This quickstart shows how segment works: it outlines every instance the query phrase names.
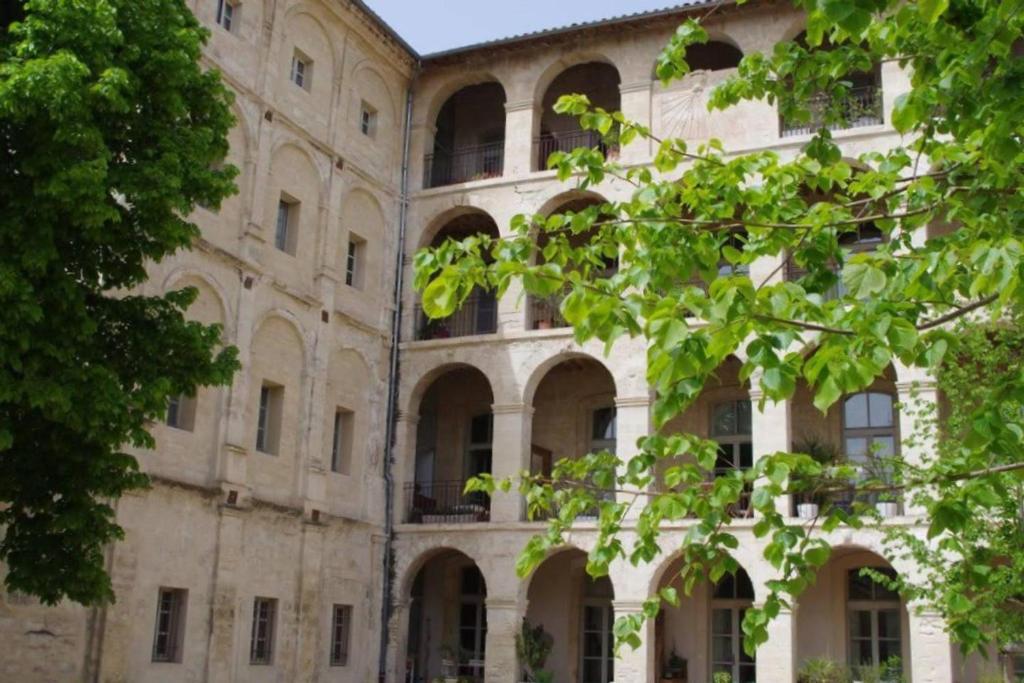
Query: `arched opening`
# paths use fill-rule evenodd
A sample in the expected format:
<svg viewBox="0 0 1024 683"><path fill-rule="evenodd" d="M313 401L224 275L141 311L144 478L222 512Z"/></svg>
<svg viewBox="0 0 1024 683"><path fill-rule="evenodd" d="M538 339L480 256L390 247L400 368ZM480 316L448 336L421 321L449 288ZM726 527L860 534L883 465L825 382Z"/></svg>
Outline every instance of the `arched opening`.
<svg viewBox="0 0 1024 683"><path fill-rule="evenodd" d="M706 43L688 46L686 52L686 60L692 72L699 71L716 71L736 68L739 64L743 57L743 53L735 46L726 42L713 40Z"/></svg>
<svg viewBox="0 0 1024 683"><path fill-rule="evenodd" d="M568 327L569 325L560 312L560 305L568 292L560 291L544 297L530 295L528 299L526 329L547 329ZM562 200L556 200L554 208L546 214L577 214L601 205L606 200L595 194L578 195L574 194ZM595 229L583 233L564 235L570 247L579 247L588 243L595 236ZM543 262L542 252L553 238L550 233L541 230L536 239L536 251L538 263ZM611 277L617 271L617 259L608 259L598 277Z"/></svg>
<svg viewBox="0 0 1024 683"><path fill-rule="evenodd" d="M455 366L434 379L421 399L416 434L414 479L406 485L406 522L422 524L487 522L490 514L490 499L485 493L464 493L467 479L492 471L493 394L489 382L482 372L469 366Z"/></svg>
<svg viewBox="0 0 1024 683"><path fill-rule="evenodd" d="M756 679L756 660L745 652L742 623L746 610L753 606L755 596L752 582L743 567L731 574L726 574L716 583L705 581L697 584L689 595L685 594L681 576L682 558L671 561L657 590L673 586L680 597L679 606L664 605L655 622L655 661L658 681L711 681L715 674L728 673L734 683L754 683Z"/></svg>
<svg viewBox="0 0 1024 683"><path fill-rule="evenodd" d="M412 683L429 683L437 679L482 682L484 674L487 621L486 601L487 589L484 577L472 559L455 550L442 550L427 560L415 575L409 593L409 617L405 681Z"/></svg>
<svg viewBox="0 0 1024 683"><path fill-rule="evenodd" d="M487 178L499 177L503 174L505 131L505 91L498 82L488 82L465 87L449 97L438 113L435 123L434 145L431 152L426 155L424 167L424 188L430 188Z"/></svg>
<svg viewBox="0 0 1024 683"><path fill-rule="evenodd" d="M531 449L531 474L550 476L554 464L562 459L577 459L591 453L616 450L616 388L613 378L604 365L587 356L570 356L548 369L536 387L532 400L534 410ZM614 491L608 491L597 497L614 498Z"/></svg>
<svg viewBox="0 0 1024 683"><path fill-rule="evenodd" d="M805 667L807 662L825 660L841 670L848 669L853 680L903 680L910 654L906 603L897 593L862 570L868 568L895 579L896 573L886 561L874 553L858 548L836 548L831 558L818 572L816 581L800 596L796 614L796 645L798 666Z"/></svg>
<svg viewBox="0 0 1024 683"><path fill-rule="evenodd" d="M570 67L559 74L547 88L542 99L542 110L539 135L537 139L537 170L545 170L550 155L557 151L567 152L580 147L596 147L607 155L616 152L618 147L606 143L597 131L581 130L577 117L555 113L553 107L561 96L569 94L584 94L589 98L592 105L610 111L618 111L622 102L619 89L620 77L614 66L601 62L589 62Z"/></svg>
<svg viewBox="0 0 1024 683"><path fill-rule="evenodd" d="M666 433L689 433L718 442L718 453L715 468L706 486L713 486L717 477L734 477L752 467L754 463L754 454L752 428L752 406L749 394L749 384L741 380L739 375L742 364L736 357L729 357L712 376L697 399L686 411L669 421L662 430ZM750 501L749 486L730 512L735 517L751 517L753 510ZM659 463L659 468L663 471L674 464L668 461ZM663 476L658 476L658 481L663 482Z"/></svg>
<svg viewBox="0 0 1024 683"><path fill-rule="evenodd" d="M533 626L542 626L552 639L552 650L543 668L554 675L552 680L582 683L610 683L614 680L614 637L612 629L614 622L614 589L609 577L592 578L586 571L586 553L574 548L553 554L538 567L529 583L527 621Z"/></svg>
<svg viewBox="0 0 1024 683"><path fill-rule="evenodd" d="M424 313L421 306L416 305L415 316L417 327L415 331L417 340L435 339L495 333L497 329L497 300L493 291L476 288L453 314L444 319L429 319ZM500 237L496 222L486 213L474 210L457 216L447 221L430 242L429 247L437 247L449 240L458 241L476 235L484 235L495 238Z"/></svg>
<svg viewBox="0 0 1024 683"><path fill-rule="evenodd" d="M831 113L839 115L839 120L826 123L825 116L829 113L830 101L824 94L815 97L808 104L811 115L809 121L788 121L780 116L780 136L785 137L812 134L822 127L832 130L842 130L883 124L883 107L880 66L876 63L872 69L865 71L856 71L845 74L842 78L850 84L845 97ZM806 32L802 32L793 41L807 49ZM816 50L830 50L834 47L826 40Z"/></svg>
<svg viewBox="0 0 1024 683"><path fill-rule="evenodd" d="M793 443L792 448L795 452L804 453L826 466L845 463L856 466L864 478L884 482L892 478L892 460L900 453L899 413L897 409L898 395L895 372L890 365L868 388L842 396L823 417L813 403L813 391L803 380L799 381L790 404ZM867 493L854 491L855 481L851 481L848 490L837 484L828 491L806 491L794 495L794 514L806 518L816 517L832 506L851 509L856 505L873 506L884 516L894 516L900 512L900 502L895 493L875 492Z"/></svg>

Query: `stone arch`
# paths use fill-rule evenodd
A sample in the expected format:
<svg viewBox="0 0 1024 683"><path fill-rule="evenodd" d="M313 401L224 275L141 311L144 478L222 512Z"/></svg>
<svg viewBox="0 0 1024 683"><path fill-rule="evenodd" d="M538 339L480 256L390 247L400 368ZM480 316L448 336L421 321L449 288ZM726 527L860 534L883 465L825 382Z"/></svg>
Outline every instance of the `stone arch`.
<svg viewBox="0 0 1024 683"><path fill-rule="evenodd" d="M736 68L744 54L737 42L718 31L710 31L708 42L694 45L687 48L687 62L691 69L690 74L700 71L719 71ZM652 80L658 80L657 71L657 61L652 68Z"/></svg>
<svg viewBox="0 0 1024 683"><path fill-rule="evenodd" d="M256 320L253 326L253 345L255 346L257 337L270 325L280 325L283 329L287 329L293 341L302 354L304 370L306 360L309 356L309 347L307 334L300 320L289 310L275 307L264 311Z"/></svg>
<svg viewBox="0 0 1024 683"><path fill-rule="evenodd" d="M591 190L573 189L557 193L543 202L536 213L545 217L557 212L565 210L579 211L581 206L592 204L603 204L608 201L603 195Z"/></svg>
<svg viewBox="0 0 1024 683"><path fill-rule="evenodd" d="M493 395L497 395L494 389L496 385L494 380L480 365L462 361L456 362L447 362L432 367L410 382L404 407L403 412L409 415L414 415L418 414L423 397L436 380L451 371L461 369L469 369L477 372L486 379Z"/></svg>
<svg viewBox="0 0 1024 683"><path fill-rule="evenodd" d="M372 192L360 187L355 187L348 192L342 202L340 214L341 231L336 257L336 266L340 274L346 274L346 262L349 242L353 242L356 249L362 251L352 285L372 296L382 296L388 269L386 242L387 233L385 213L380 202Z"/></svg>
<svg viewBox="0 0 1024 683"><path fill-rule="evenodd" d="M196 286L200 293L190 310L200 305L204 290L208 292L215 305L215 309L210 316L203 316L195 318L207 324L214 322L221 324L224 329L226 337L230 337L234 326L229 299L224 288L212 274L190 267L180 267L172 271L165 279L162 285L162 291L168 291L182 288L188 286Z"/></svg>
<svg viewBox="0 0 1024 683"><path fill-rule="evenodd" d="M371 430L374 408L374 394L365 391L365 387L371 386L372 371L362 355L354 348L339 347L333 350L328 360L322 451L325 455L323 464L329 471L358 479L371 459L371 450L376 439Z"/></svg>
<svg viewBox="0 0 1024 683"><path fill-rule="evenodd" d="M370 60L363 60L354 66L351 79L355 96L350 98L350 127L355 127L358 134L358 124L363 101L377 112L376 133L378 141L390 142L396 139L396 131L400 130L402 123L398 115L399 106L386 79ZM391 148L385 145L389 152Z"/></svg>
<svg viewBox="0 0 1024 683"><path fill-rule="evenodd" d="M301 3L288 9L285 14L284 36L292 39L292 43L285 45L284 55L287 61L286 68L290 69L292 54L290 48L298 49L312 59L314 70L312 76L311 92L317 92L322 100L325 92L329 98L333 92L338 66L338 58L330 39L331 32L315 6Z"/></svg>
<svg viewBox="0 0 1024 683"><path fill-rule="evenodd" d="M584 359L596 363L603 369L614 388L616 395L618 395L618 388L615 381L615 376L611 368L603 361L591 354L583 351L566 350L545 358L528 371L528 378L523 387L522 400L523 405L532 405L534 400L537 389L550 371L563 362L575 359Z"/></svg>
<svg viewBox="0 0 1024 683"><path fill-rule="evenodd" d="M453 96L465 88L490 83L494 83L501 87L503 93L507 96L509 89L502 78L496 75L491 71L470 71L466 73L460 73L439 83L429 96L428 104L422 112L422 123L428 127L434 126L439 113L446 102Z"/></svg>
<svg viewBox="0 0 1024 683"><path fill-rule="evenodd" d="M473 549L455 539L448 539L445 544L424 549L417 549L416 553L401 570L397 584L399 589L398 594L400 600L408 599L413 583L421 569L432 560L447 553L457 553L467 558L483 571L481 560L476 557ZM485 573L484 579L489 585L488 578Z"/></svg>
<svg viewBox="0 0 1024 683"><path fill-rule="evenodd" d="M565 71L580 65L590 63L598 63L607 65L615 69L617 73L621 71L614 60L605 53L599 52L580 52L569 55L562 55L553 59L540 70L535 78L534 92L533 96L536 103L541 104L545 93L558 76Z"/></svg>
<svg viewBox="0 0 1024 683"><path fill-rule="evenodd" d="M424 229L420 233L417 243L416 251L431 245L437 236L455 221L467 221L471 217L480 219L481 226L486 223L495 227L494 237L498 236L497 223L488 211L478 207L466 204L461 204L442 211L426 221Z"/></svg>

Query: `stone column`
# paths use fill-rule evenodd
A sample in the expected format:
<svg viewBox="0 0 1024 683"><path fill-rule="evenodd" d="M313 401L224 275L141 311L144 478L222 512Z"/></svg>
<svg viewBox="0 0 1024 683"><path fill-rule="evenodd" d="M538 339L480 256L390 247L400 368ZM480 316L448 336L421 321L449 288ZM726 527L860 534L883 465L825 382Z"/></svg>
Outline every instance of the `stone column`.
<svg viewBox="0 0 1024 683"><path fill-rule="evenodd" d="M758 410L758 404L763 394L758 386L756 377L751 379L750 399L752 404L751 425L751 433L753 449L753 455L755 462L762 457L780 451L789 451L791 447L791 424L788 400L779 402L766 401L763 410ZM776 511L785 516L792 516L790 496L780 496L776 501Z"/></svg>
<svg viewBox="0 0 1024 683"><path fill-rule="evenodd" d="M915 683L946 683L955 680L952 647L941 616L932 612L923 612L918 614L912 605L908 605L909 623L909 631L906 637L909 642L909 667L910 679Z"/></svg>
<svg viewBox="0 0 1024 683"><path fill-rule="evenodd" d="M614 664L614 681L618 683L653 683L657 667L654 658L655 641L654 621L646 620L638 634L640 638L640 645L635 649L625 645L621 647ZM641 614L643 602L639 600L615 600L613 604L615 619Z"/></svg>
<svg viewBox="0 0 1024 683"><path fill-rule="evenodd" d="M651 91L652 82L650 79L629 83L620 84L621 101L620 105L622 113L627 120L643 125L650 126L652 122ZM620 150L620 161L625 164L639 164L650 160L652 151L650 141L638 138L627 147Z"/></svg>
<svg viewBox="0 0 1024 683"><path fill-rule="evenodd" d="M515 599L488 598L486 599L487 619L486 652L484 682L489 683L509 683L519 681L519 669L515 645L515 636L519 629L523 613Z"/></svg>
<svg viewBox="0 0 1024 683"><path fill-rule="evenodd" d="M388 628L388 645L386 666L388 683L392 681L400 683L406 683L406 656L409 619L409 604L408 600L396 598L393 604L389 623L381 627Z"/></svg>
<svg viewBox="0 0 1024 683"><path fill-rule="evenodd" d="M493 420L492 457L492 474L496 479L513 478L513 486L509 492L495 492L491 501L491 520L497 522L520 522L523 515L523 501L518 489L517 478L522 471L529 470L529 452L531 440L533 407L525 404L496 404L492 406Z"/></svg>
<svg viewBox="0 0 1024 683"><path fill-rule="evenodd" d="M420 419L419 415L412 414L401 411L397 414L395 437L395 443L393 451L395 460L392 467L393 479L393 512L395 522L399 524L404 522L408 511L406 507L406 485L415 482L416 437L418 424Z"/></svg>
<svg viewBox="0 0 1024 683"><path fill-rule="evenodd" d="M937 447L934 430L928 425L928 420L934 417L933 410L938 410L938 392L934 381L928 379L917 381L901 381L897 383L898 401L901 406L898 416L899 421L900 455L908 464L921 465L926 458L934 458ZM903 513L907 515L923 515L926 511L918 506L911 505L908 500L904 500Z"/></svg>
<svg viewBox="0 0 1024 683"><path fill-rule="evenodd" d="M619 475L625 474L629 460L639 452L637 441L651 433L650 396L617 397L615 401L616 409L616 452L622 462L620 466ZM638 499L635 492L640 491L628 486L629 490L617 494L618 502L627 502L636 501L628 516L635 519L646 501L642 497Z"/></svg>
<svg viewBox="0 0 1024 683"><path fill-rule="evenodd" d="M214 560L212 590L212 607L210 613L210 628L206 662L206 681L213 683L226 683L235 680L234 672L237 655L234 645L234 636L237 614L239 564L242 559L242 542L246 512L221 505L217 534L216 556Z"/></svg>
<svg viewBox="0 0 1024 683"><path fill-rule="evenodd" d="M504 161L503 177L520 177L528 174L535 170L533 141L535 125L538 117L533 99L506 102L505 107L506 113Z"/></svg>
<svg viewBox="0 0 1024 683"><path fill-rule="evenodd" d="M768 641L759 648L756 654L756 667L757 679L777 683L793 683L797 669L796 654L796 611L782 610L768 625Z"/></svg>

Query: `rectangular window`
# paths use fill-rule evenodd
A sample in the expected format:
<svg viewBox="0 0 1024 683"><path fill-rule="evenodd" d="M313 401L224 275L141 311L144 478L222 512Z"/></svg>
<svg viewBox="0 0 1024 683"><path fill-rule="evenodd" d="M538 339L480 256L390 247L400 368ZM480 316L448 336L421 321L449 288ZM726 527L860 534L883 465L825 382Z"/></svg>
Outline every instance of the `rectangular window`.
<svg viewBox="0 0 1024 683"><path fill-rule="evenodd" d="M347 666L351 627L352 609L351 605L343 605L335 604L333 607L330 661L331 666Z"/></svg>
<svg viewBox="0 0 1024 683"><path fill-rule="evenodd" d="M181 661L187 599L187 590L174 588L160 588L158 594L158 600L152 657L152 661L172 663Z"/></svg>
<svg viewBox="0 0 1024 683"><path fill-rule="evenodd" d="M165 421L168 426L181 430L190 431L194 430L195 407L195 399L183 394L170 397Z"/></svg>
<svg viewBox="0 0 1024 683"><path fill-rule="evenodd" d="M362 102L360 114L360 129L363 134L369 137L375 137L377 125L377 110L366 102Z"/></svg>
<svg viewBox="0 0 1024 683"><path fill-rule="evenodd" d="M276 248L294 256L296 250L297 236L297 226L299 206L299 202L283 197L279 200L276 220L274 244Z"/></svg>
<svg viewBox="0 0 1024 683"><path fill-rule="evenodd" d="M296 49L293 54L290 77L293 83L306 90L310 90L312 79L312 69L313 65L312 60L300 51Z"/></svg>
<svg viewBox="0 0 1024 683"><path fill-rule="evenodd" d="M847 615L849 638L849 663L856 673L861 668L884 667L886 662L902 656L901 614L902 606L899 594L869 576L861 575L861 568L849 569L847 585ZM875 569L890 578L894 578L895 574L891 569Z"/></svg>
<svg viewBox="0 0 1024 683"><path fill-rule="evenodd" d="M334 417L331 458L331 471L343 474L349 474L351 470L351 456L353 440L353 430L354 416L352 412L339 407L335 412Z"/></svg>
<svg viewBox="0 0 1024 683"><path fill-rule="evenodd" d="M270 665L273 660L273 653L277 600L271 598L257 597L254 602L250 651L250 665Z"/></svg>
<svg viewBox="0 0 1024 683"><path fill-rule="evenodd" d="M280 432L283 404L283 387L265 382L261 386L260 390L257 420L256 450L263 453L274 455L278 453L280 438Z"/></svg>
<svg viewBox="0 0 1024 683"><path fill-rule="evenodd" d="M362 289L364 280L363 276L364 264L365 240L350 231L348 243L347 243L345 280L347 285L358 289Z"/></svg>
<svg viewBox="0 0 1024 683"><path fill-rule="evenodd" d="M230 32L234 24L238 8L236 3L226 0L217 0L217 10L216 21L219 26Z"/></svg>

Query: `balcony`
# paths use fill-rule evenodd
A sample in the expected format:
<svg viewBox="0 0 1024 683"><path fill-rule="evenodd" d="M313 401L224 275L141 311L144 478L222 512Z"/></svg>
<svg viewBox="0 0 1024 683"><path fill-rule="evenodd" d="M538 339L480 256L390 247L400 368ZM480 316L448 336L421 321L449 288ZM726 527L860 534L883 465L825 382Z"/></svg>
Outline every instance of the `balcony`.
<svg viewBox="0 0 1024 683"><path fill-rule="evenodd" d="M530 328L535 330L565 328L570 326L560 312L560 305L563 297L559 294L541 298L531 295L528 299L528 307Z"/></svg>
<svg viewBox="0 0 1024 683"><path fill-rule="evenodd" d="M435 146L434 152L426 155L424 159L424 188L431 188L502 176L504 169L504 139L494 142L452 150L445 149L439 145Z"/></svg>
<svg viewBox="0 0 1024 683"><path fill-rule="evenodd" d="M490 518L490 499L486 494L478 492L464 493L466 480L415 482L405 484L405 505L406 515L405 522L411 524L454 524L487 522Z"/></svg>
<svg viewBox="0 0 1024 683"><path fill-rule="evenodd" d="M429 319L418 304L415 308L416 330L415 340L424 340L453 338L485 334L494 334L497 330L497 303L493 293L478 291L471 294L458 310L448 317L441 319Z"/></svg>
<svg viewBox="0 0 1024 683"><path fill-rule="evenodd" d="M588 130L573 130L559 133L544 133L534 141L537 152L537 170L547 170L547 159L555 152L570 152L578 148L595 148L602 152L607 158L618 153L618 146L607 145L599 132Z"/></svg>
<svg viewBox="0 0 1024 683"><path fill-rule="evenodd" d="M883 123L882 90L876 85L867 85L850 89L847 98L840 106L843 121L825 124L824 119L829 103L828 98L823 96L817 97L809 103L811 118L809 122L791 122L780 118L780 136L784 138L812 134L823 127L833 131L879 125Z"/></svg>

